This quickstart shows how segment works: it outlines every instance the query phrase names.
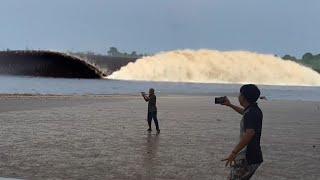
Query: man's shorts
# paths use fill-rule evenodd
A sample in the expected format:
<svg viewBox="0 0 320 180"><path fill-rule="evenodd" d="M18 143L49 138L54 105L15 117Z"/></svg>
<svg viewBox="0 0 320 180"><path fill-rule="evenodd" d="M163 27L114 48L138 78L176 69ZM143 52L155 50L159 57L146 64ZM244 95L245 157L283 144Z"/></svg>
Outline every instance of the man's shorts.
<svg viewBox="0 0 320 180"><path fill-rule="evenodd" d="M243 151L239 153L235 160L236 162L236 164L231 167L230 176L230 180L249 180L258 168L259 167L261 163L255 164L248 164L245 157L245 151Z"/></svg>

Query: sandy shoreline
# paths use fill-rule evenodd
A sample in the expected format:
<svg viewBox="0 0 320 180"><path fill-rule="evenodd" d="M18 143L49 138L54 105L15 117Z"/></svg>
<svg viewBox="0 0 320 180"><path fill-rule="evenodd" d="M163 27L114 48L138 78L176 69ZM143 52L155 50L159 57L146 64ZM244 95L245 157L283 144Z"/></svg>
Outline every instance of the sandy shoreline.
<svg viewBox="0 0 320 180"><path fill-rule="evenodd" d="M150 136L146 131L146 105L139 96L40 96L0 95L0 133L0 176L27 179L225 179L229 171L219 159L226 157L238 140L240 115L227 108L213 104L213 98L208 96L168 96L158 97L158 103L161 134L156 137L154 131ZM261 106L264 112L262 145L265 161L253 179L320 179L320 137L319 128L320 102L288 101L261 101Z"/></svg>

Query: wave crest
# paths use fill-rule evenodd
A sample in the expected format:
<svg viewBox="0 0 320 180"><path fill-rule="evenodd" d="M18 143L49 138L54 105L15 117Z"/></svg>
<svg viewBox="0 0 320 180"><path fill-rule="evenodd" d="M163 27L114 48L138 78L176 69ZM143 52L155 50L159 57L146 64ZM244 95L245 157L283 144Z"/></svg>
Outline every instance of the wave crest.
<svg viewBox="0 0 320 180"><path fill-rule="evenodd" d="M246 51L228 51L224 52L212 50L178 50L176 51L164 52L151 56L142 58L121 68L120 70L113 73L107 77L111 79L131 80L154 81L186 82L207 83L250 83L270 85L320 85L320 74L309 68L292 61L284 60L273 55L260 54Z"/></svg>

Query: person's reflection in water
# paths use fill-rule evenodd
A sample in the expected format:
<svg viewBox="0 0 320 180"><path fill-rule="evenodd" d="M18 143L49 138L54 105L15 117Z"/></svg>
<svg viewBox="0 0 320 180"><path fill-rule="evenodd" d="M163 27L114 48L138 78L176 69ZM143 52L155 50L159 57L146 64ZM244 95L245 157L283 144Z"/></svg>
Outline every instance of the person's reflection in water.
<svg viewBox="0 0 320 180"><path fill-rule="evenodd" d="M160 136L159 134L154 135L150 133L147 133L146 142L145 144L146 150L145 152L143 165L145 169L145 173L143 176L145 177L142 179L155 179L155 169L157 158L157 153L159 144L159 140Z"/></svg>

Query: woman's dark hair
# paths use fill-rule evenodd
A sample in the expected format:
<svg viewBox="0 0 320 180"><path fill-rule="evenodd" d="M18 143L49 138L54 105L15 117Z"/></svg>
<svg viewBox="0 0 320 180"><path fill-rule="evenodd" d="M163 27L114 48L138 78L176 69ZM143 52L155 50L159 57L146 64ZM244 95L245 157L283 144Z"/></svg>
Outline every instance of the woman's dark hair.
<svg viewBox="0 0 320 180"><path fill-rule="evenodd" d="M240 92L245 98L249 103L254 103L259 99L260 95L260 91L258 87L256 85L252 84L245 84L247 85L243 85L240 89Z"/></svg>

